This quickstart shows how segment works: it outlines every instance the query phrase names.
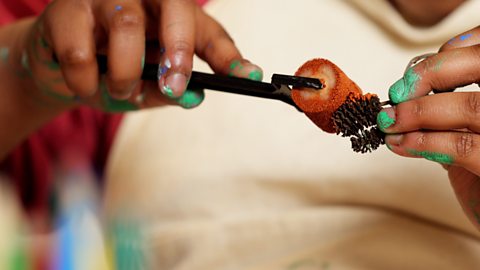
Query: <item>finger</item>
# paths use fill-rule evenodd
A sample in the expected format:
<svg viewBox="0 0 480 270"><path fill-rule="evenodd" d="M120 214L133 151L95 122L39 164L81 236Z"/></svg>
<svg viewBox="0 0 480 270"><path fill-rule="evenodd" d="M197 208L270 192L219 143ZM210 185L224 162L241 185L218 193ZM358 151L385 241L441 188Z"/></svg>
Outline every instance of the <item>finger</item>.
<svg viewBox="0 0 480 270"><path fill-rule="evenodd" d="M377 124L382 131L388 133L402 133L419 130L446 130L467 129L476 133L480 133L480 92L459 92L457 93L445 93L426 96L401 103L393 107L383 109L377 116Z"/></svg>
<svg viewBox="0 0 480 270"><path fill-rule="evenodd" d="M194 50L195 30L195 16L196 4L190 0L165 0L160 2L161 12L160 28L159 26L161 41L165 47L165 52L161 62L161 66L159 74L159 85L161 92L170 97L178 97L182 95L185 90L192 71Z"/></svg>
<svg viewBox="0 0 480 270"><path fill-rule="evenodd" d="M403 77L390 87L389 94L391 101L396 104L426 95L433 90L446 91L474 83L480 81L480 72L478 72L480 65L480 44L474 46L466 47L442 52L430 57L411 68L407 70Z"/></svg>
<svg viewBox="0 0 480 270"><path fill-rule="evenodd" d="M158 90L158 86L156 82L146 81L143 86L140 92L135 96L134 101L138 104L139 108L150 108L162 106L167 105L176 105L186 109L191 109L196 107L200 105L203 101L205 96L203 90L193 90L187 89L180 97L172 98L168 97L164 95Z"/></svg>
<svg viewBox="0 0 480 270"><path fill-rule="evenodd" d="M448 171L451 185L455 192L456 196L460 203L464 211L467 215L473 224L478 228L480 227L480 181L479 177L471 172L460 167L452 166Z"/></svg>
<svg viewBox="0 0 480 270"><path fill-rule="evenodd" d="M199 23L198 26L203 28L196 31L199 32L196 42L196 51L200 58L201 58L207 62L215 73L261 81L263 77L263 72L261 68L244 59L231 38L221 25L212 18L199 9L198 19Z"/></svg>
<svg viewBox="0 0 480 270"><path fill-rule="evenodd" d="M45 30L49 40L59 62L65 82L69 89L78 95L84 97L93 95L96 91L98 86L98 70L95 55L95 43L93 33L93 20L91 16L90 7L83 1L59 1L46 12L45 18ZM51 64L47 66L51 69L58 69L53 58Z"/></svg>
<svg viewBox="0 0 480 270"><path fill-rule="evenodd" d="M460 34L454 37L444 44L440 48L439 52L446 51L458 48L466 47L475 45L480 44L480 26L478 26L470 30Z"/></svg>
<svg viewBox="0 0 480 270"><path fill-rule="evenodd" d="M107 80L110 94L115 98L120 99L127 99L131 94L140 80L144 61L145 45L145 15L140 1L134 0L128 0L126 1L103 1L101 6L99 7L101 15L103 19L103 24L108 34L108 73Z"/></svg>
<svg viewBox="0 0 480 270"><path fill-rule="evenodd" d="M480 135L468 132L414 132L402 134L390 135L386 135L386 143L391 150L397 154L407 157L414 157L423 158L440 163L448 165L454 165L463 167L476 174L480 174L480 165L478 162L478 157L480 153Z"/></svg>

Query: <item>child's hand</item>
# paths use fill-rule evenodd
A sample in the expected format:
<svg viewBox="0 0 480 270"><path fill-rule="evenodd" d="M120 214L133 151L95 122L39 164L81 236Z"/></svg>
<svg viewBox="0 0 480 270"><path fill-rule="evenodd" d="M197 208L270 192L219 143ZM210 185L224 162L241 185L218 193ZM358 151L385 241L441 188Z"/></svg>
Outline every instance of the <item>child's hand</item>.
<svg viewBox="0 0 480 270"><path fill-rule="evenodd" d="M191 73L194 52L207 61L215 72L254 79L261 79L261 70L243 58L224 29L191 0L55 0L47 8L31 28L22 62L27 75L31 76L41 94L71 104L89 104L110 111L121 111L170 104L178 104L186 108L196 107L204 98L202 89L192 89L184 93ZM143 66L145 62L161 64L158 83L140 81ZM108 73L105 78L100 77L96 60L96 54L104 54L108 56Z"/></svg>
<svg viewBox="0 0 480 270"><path fill-rule="evenodd" d="M378 116L378 126L387 133L386 142L390 149L397 154L408 157L422 157L443 164L448 171L451 183L466 213L479 229L480 226L480 92L450 92L456 88L480 82L480 28L477 27L452 39L442 46L439 53L429 57L406 72L404 77L391 86L389 91L390 99L397 105L392 108L384 109ZM438 93L427 96L432 90Z"/></svg>

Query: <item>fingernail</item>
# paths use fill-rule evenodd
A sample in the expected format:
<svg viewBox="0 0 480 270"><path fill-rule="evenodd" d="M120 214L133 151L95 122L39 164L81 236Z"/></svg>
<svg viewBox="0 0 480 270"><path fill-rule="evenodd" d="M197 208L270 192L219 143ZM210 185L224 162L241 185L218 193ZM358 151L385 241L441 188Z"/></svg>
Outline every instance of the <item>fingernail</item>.
<svg viewBox="0 0 480 270"><path fill-rule="evenodd" d="M103 109L109 112L121 112L130 111L138 109L138 107L127 100L120 100L113 98L113 96L109 93L107 84L103 79L100 83L99 87L101 96L102 104Z"/></svg>
<svg viewBox="0 0 480 270"><path fill-rule="evenodd" d="M405 85L403 77L402 79L400 79L392 85L389 89L389 97L392 102L396 104L400 103L400 102L404 101L405 97Z"/></svg>
<svg viewBox="0 0 480 270"><path fill-rule="evenodd" d="M387 109L383 109L377 116L377 124L381 131L386 132L386 128L387 129L395 124L396 120L395 119L395 112L394 108L385 108Z"/></svg>
<svg viewBox="0 0 480 270"><path fill-rule="evenodd" d="M187 80L188 80L186 75L179 73L175 73L168 75L169 76L165 79L165 83L163 87L163 90L166 95L170 97L176 97L186 89L187 85Z"/></svg>
<svg viewBox="0 0 480 270"><path fill-rule="evenodd" d="M385 141L387 145L392 146L398 146L402 143L404 136L405 135L399 134L395 134L393 135L388 135L385 137Z"/></svg>
<svg viewBox="0 0 480 270"><path fill-rule="evenodd" d="M175 99L174 100L182 107L186 109L190 109L196 107L202 103L205 97L204 92L203 90L191 90L187 89L182 96Z"/></svg>
<svg viewBox="0 0 480 270"><path fill-rule="evenodd" d="M415 72L413 68L409 68L404 75L402 79L399 80L392 85L389 90L389 96L391 101L396 104L407 101L415 91L417 83L421 78L418 73Z"/></svg>
<svg viewBox="0 0 480 270"><path fill-rule="evenodd" d="M125 100L129 98L135 89L136 85L137 87L138 82L134 82L126 86L122 86L117 88L117 91L113 91L112 90L111 95L114 99L121 100Z"/></svg>

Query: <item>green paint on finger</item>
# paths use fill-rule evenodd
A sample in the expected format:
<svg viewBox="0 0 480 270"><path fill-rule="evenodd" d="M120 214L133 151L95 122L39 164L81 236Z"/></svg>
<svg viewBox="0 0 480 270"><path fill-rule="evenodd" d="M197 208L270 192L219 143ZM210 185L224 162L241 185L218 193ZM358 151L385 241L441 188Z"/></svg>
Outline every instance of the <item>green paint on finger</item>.
<svg viewBox="0 0 480 270"><path fill-rule="evenodd" d="M248 76L249 79L255 81L262 81L263 77L263 73L259 70L255 70L251 72L250 72Z"/></svg>
<svg viewBox="0 0 480 270"><path fill-rule="evenodd" d="M427 151L419 151L411 149L407 151L409 152L408 153L412 155L422 157L428 160L440 163L449 165L453 164L454 160L452 156L445 154Z"/></svg>
<svg viewBox="0 0 480 270"><path fill-rule="evenodd" d="M412 94L414 94L417 83L421 78L419 74L414 71L411 67L404 75L404 77L392 85L389 90L389 96L392 102L396 104L407 101Z"/></svg>
<svg viewBox="0 0 480 270"><path fill-rule="evenodd" d="M165 95L171 98L173 98L174 97L172 88L170 86L166 85L163 87L163 91Z"/></svg>
<svg viewBox="0 0 480 270"><path fill-rule="evenodd" d="M65 103L70 103L75 102L76 98L73 96L69 96L60 94L56 92L49 86L43 83L38 83L37 81L38 89L46 96L48 96L55 99Z"/></svg>
<svg viewBox="0 0 480 270"><path fill-rule="evenodd" d="M205 97L204 91L202 90L191 90L187 89L181 97L176 98L172 99L179 104L182 107L186 109L190 109L196 107L202 103Z"/></svg>
<svg viewBox="0 0 480 270"><path fill-rule="evenodd" d="M57 71L60 70L60 64L54 61L48 61L43 63L51 70Z"/></svg>
<svg viewBox="0 0 480 270"><path fill-rule="evenodd" d="M111 97L108 91L106 83L102 81L100 84L100 90L102 99L103 109L109 112L122 112L138 110L138 107L134 104L127 100L117 100Z"/></svg>
<svg viewBox="0 0 480 270"><path fill-rule="evenodd" d="M8 62L9 58L10 51L9 48L3 47L5 48L0 48L0 59L2 62L2 63L6 64Z"/></svg>
<svg viewBox="0 0 480 270"><path fill-rule="evenodd" d="M25 71L27 71L29 74L31 70L30 69L28 54L25 51L22 55L21 60L21 65Z"/></svg>
<svg viewBox="0 0 480 270"><path fill-rule="evenodd" d="M47 49L50 47L48 43L44 37L41 37L39 40L39 42L42 48Z"/></svg>
<svg viewBox="0 0 480 270"><path fill-rule="evenodd" d="M233 70L237 68L237 67L241 69L243 68L243 67L240 61L238 60L234 60L230 65L230 69Z"/></svg>
<svg viewBox="0 0 480 270"><path fill-rule="evenodd" d="M432 69L436 72L440 71L441 68L443 64L446 60L446 57L444 57L438 61L435 65L434 69Z"/></svg>
<svg viewBox="0 0 480 270"><path fill-rule="evenodd" d="M395 124L395 119L391 118L388 113L384 111L381 111L377 116L377 120L378 126L380 129L380 130L384 131L388 128Z"/></svg>

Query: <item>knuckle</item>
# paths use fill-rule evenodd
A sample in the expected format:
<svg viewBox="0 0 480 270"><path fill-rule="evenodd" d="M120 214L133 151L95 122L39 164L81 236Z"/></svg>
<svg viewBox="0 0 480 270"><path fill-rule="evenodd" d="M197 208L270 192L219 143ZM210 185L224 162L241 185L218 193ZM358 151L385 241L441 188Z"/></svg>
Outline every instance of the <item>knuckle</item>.
<svg viewBox="0 0 480 270"><path fill-rule="evenodd" d="M172 49L178 53L191 54L193 54L193 46L191 43L184 39L178 39L180 40L176 40L173 44Z"/></svg>
<svg viewBox="0 0 480 270"><path fill-rule="evenodd" d="M469 156L473 152L474 146L474 138L473 134L469 133L465 133L460 135L455 138L455 151L457 155L461 158L465 158Z"/></svg>
<svg viewBox="0 0 480 270"><path fill-rule="evenodd" d="M416 118L414 119L422 119L425 114L425 105L421 98L413 101L412 116Z"/></svg>
<svg viewBox="0 0 480 270"><path fill-rule="evenodd" d="M480 115L480 98L478 94L473 92L472 93L468 93L466 94L465 105L466 110L467 118L472 120L475 121L479 121L477 120Z"/></svg>
<svg viewBox="0 0 480 270"><path fill-rule="evenodd" d="M112 18L111 27L114 29L136 28L140 28L143 27L144 23L144 17L142 13L131 10L122 10L122 11L115 14Z"/></svg>
<svg viewBox="0 0 480 270"><path fill-rule="evenodd" d="M424 133L423 132L419 132L417 137L415 141L416 147L418 149L423 149L427 146L428 140L427 135Z"/></svg>
<svg viewBox="0 0 480 270"><path fill-rule="evenodd" d="M89 52L88 54L88 51L76 48L70 48L72 49L67 49L63 54L60 61L64 64L71 66L85 66L92 63L93 62L93 58Z"/></svg>

